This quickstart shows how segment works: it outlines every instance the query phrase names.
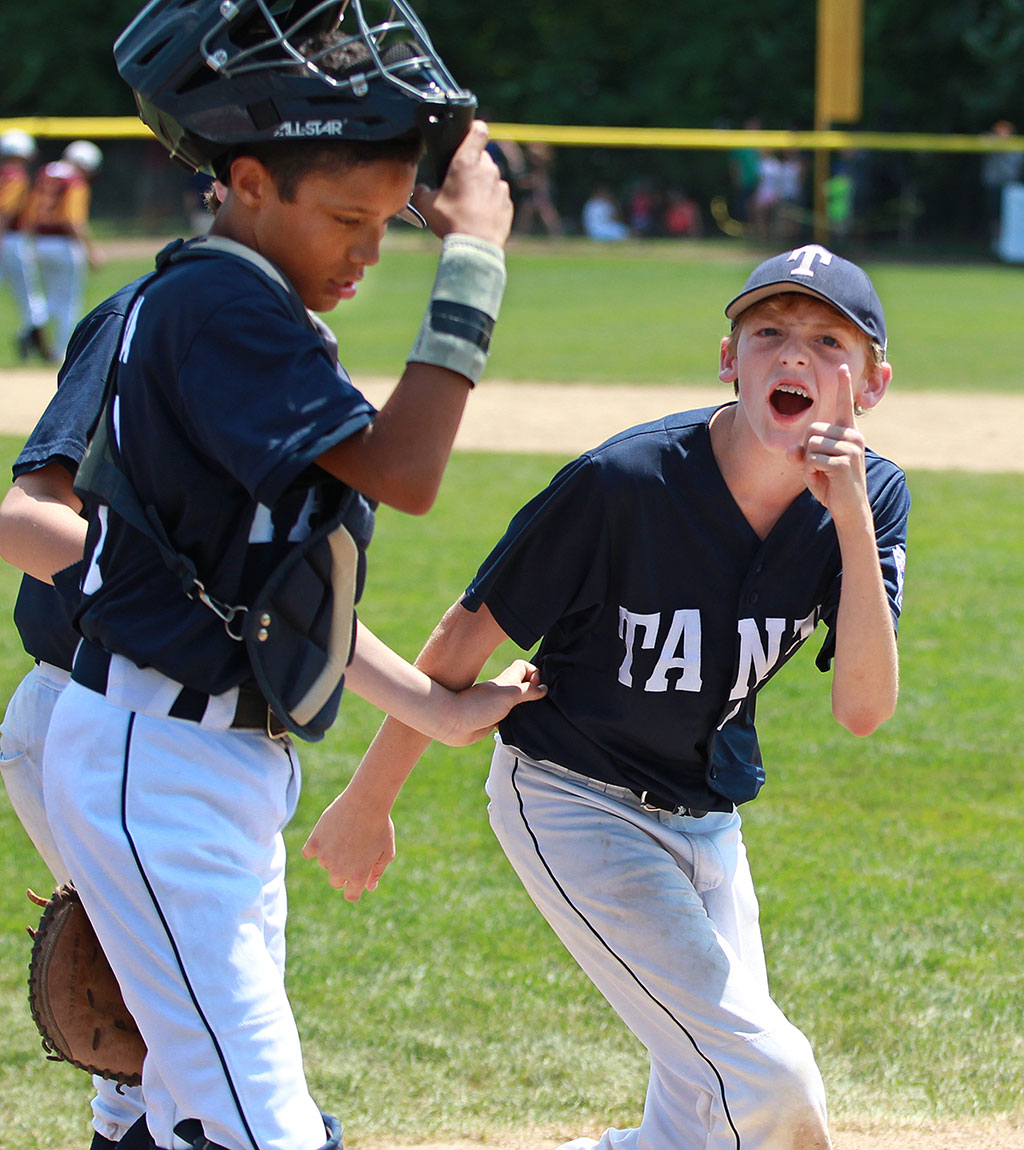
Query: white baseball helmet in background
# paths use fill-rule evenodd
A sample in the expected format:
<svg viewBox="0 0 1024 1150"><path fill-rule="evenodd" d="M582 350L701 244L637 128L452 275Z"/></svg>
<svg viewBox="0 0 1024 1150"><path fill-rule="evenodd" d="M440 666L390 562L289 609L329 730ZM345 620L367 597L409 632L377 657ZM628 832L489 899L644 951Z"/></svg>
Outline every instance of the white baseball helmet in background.
<svg viewBox="0 0 1024 1150"><path fill-rule="evenodd" d="M89 175L94 174L101 166L103 157L100 148L90 141L82 140L76 140L68 145L62 154L62 159L75 165Z"/></svg>
<svg viewBox="0 0 1024 1150"><path fill-rule="evenodd" d="M15 157L27 160L33 159L36 154L36 146L34 138L28 133L19 129L10 129L0 134L0 156L7 157Z"/></svg>

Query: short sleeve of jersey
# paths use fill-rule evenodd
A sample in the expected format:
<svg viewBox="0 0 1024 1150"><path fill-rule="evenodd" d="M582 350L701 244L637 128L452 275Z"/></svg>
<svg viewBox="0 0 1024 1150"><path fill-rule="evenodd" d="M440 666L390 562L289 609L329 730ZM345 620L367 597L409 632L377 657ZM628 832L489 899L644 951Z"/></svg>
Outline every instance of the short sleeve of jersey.
<svg viewBox="0 0 1024 1150"><path fill-rule="evenodd" d="M907 527L911 500L904 473L888 460L869 452L866 460L868 486L880 563L894 626L897 627L902 608L906 563ZM828 671L835 651L834 625L838 609L841 581L841 572L834 581L822 608L822 618L829 629L815 664L823 671Z"/></svg>
<svg viewBox="0 0 1024 1150"><path fill-rule="evenodd" d="M67 222L74 227L80 227L88 221L91 196L89 185L83 181L73 181L70 185L64 198L63 213Z"/></svg>
<svg viewBox="0 0 1024 1150"><path fill-rule="evenodd" d="M25 176L19 172L13 173L0 171L0 214L9 217L15 217L24 204L28 188L28 182Z"/></svg>
<svg viewBox="0 0 1024 1150"><path fill-rule="evenodd" d="M511 521L507 531L480 568L463 599L463 605L473 612L486 603L499 625L520 648L529 649L561 619L585 611L601 603L607 579L608 532L603 513L604 501L596 496L598 469L589 455L584 455L565 466L542 492L522 508ZM556 554L551 540L558 540Z"/></svg>
<svg viewBox="0 0 1024 1150"><path fill-rule="evenodd" d="M137 281L122 290L84 318L76 328L57 379L58 387L13 465L12 470L14 479L57 461L73 475L82 458L103 397L109 367L118 347L125 310L135 293Z"/></svg>
<svg viewBox="0 0 1024 1150"><path fill-rule="evenodd" d="M376 411L336 366L311 324L300 324L280 291L259 272L225 258L214 271L206 260L166 275L140 307L136 339L122 371L138 370L131 358L137 353L143 358L149 380L175 382L164 396L193 446L225 469L256 501L271 506L300 473L330 447L370 423ZM178 320L174 307L174 296L193 291L200 295ZM134 403L146 408L146 383L134 392ZM130 442L121 449L132 452Z"/></svg>
<svg viewBox="0 0 1024 1150"><path fill-rule="evenodd" d="M72 336L55 393L11 469L15 479L57 462L73 476L83 455L102 401L110 363L116 353L126 312L139 284L137 280L103 303L81 321ZM65 595L54 586L23 575L14 611L14 621L26 651L37 659L69 670L79 637L71 622L78 603L77 580L70 579L71 568L62 584Z"/></svg>

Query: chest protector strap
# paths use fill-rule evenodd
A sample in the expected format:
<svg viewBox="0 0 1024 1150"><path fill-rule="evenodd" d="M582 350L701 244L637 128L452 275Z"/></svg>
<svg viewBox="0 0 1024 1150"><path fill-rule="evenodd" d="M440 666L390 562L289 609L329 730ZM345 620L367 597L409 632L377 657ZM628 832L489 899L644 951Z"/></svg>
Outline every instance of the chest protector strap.
<svg viewBox="0 0 1024 1150"><path fill-rule="evenodd" d="M155 544L165 565L178 579L185 594L200 601L223 620L228 636L244 643L253 674L272 711L288 731L308 741L319 741L335 719L344 687L344 671L351 658L356 630L355 607L363 580L363 554L344 522L358 498L353 490L332 482L320 488L326 506L309 536L290 551L271 573L250 604L231 605L215 597L207 588L191 560L176 549L153 505L144 506L124 469L114 439L111 410L116 388L117 357L108 371L103 409L75 479L75 492L99 500ZM134 299L169 265L185 259L228 255L257 266L284 294L301 322L317 329L294 289L270 262L244 246L221 237L209 236L186 244L179 241L159 254L156 272L141 283Z"/></svg>

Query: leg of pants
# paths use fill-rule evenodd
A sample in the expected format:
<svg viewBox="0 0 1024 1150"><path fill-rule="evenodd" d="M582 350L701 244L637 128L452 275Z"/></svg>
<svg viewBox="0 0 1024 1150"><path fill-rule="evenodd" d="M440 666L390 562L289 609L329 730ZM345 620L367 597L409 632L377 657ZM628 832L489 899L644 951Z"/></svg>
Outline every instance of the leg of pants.
<svg viewBox="0 0 1024 1150"><path fill-rule="evenodd" d="M0 242L0 277L9 284L19 312L21 332L44 326L48 319L46 299L44 295L36 262L34 245L30 239L21 233L7 233Z"/></svg>
<svg viewBox="0 0 1024 1150"><path fill-rule="evenodd" d="M281 833L298 799L298 767L289 743L272 741L258 732L209 731L196 724L129 711L72 681L56 706L45 772L46 797L54 834L149 1049L143 1075L149 1129L157 1145L170 1150L181 1145L172 1132L181 1119L199 1119L207 1139L230 1150L317 1150L325 1141L324 1121L306 1086L298 1035L283 984L283 857ZM74 751L56 755L54 745Z"/></svg>
<svg viewBox="0 0 1024 1150"><path fill-rule="evenodd" d="M67 682L67 672L44 664L35 667L26 675L10 700L0 730L0 770L14 810L53 877L55 886L61 886L69 876L50 829L44 801L42 770L44 747L53 708ZM105 1138L116 1142L144 1111L141 1087L118 1089L112 1081L93 1077L96 1094L92 1103L94 1129Z"/></svg>
<svg viewBox="0 0 1024 1150"><path fill-rule="evenodd" d="M74 328L82 314L86 266L86 255L83 245L78 241L66 236L39 236L36 241L37 262L47 301L48 308L54 324L53 339L53 353L62 360Z"/></svg>
<svg viewBox="0 0 1024 1150"><path fill-rule="evenodd" d="M631 793L528 761L498 744L488 782L491 822L501 845L532 899L577 961L651 1055L651 1073L642 1122L637 1129L605 1132L599 1150L690 1150L826 1150L829 1146L823 1085L806 1038L785 1017L768 994L754 893L736 814L711 814L700 820L644 810Z"/></svg>

